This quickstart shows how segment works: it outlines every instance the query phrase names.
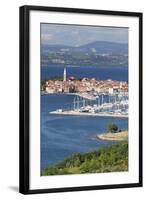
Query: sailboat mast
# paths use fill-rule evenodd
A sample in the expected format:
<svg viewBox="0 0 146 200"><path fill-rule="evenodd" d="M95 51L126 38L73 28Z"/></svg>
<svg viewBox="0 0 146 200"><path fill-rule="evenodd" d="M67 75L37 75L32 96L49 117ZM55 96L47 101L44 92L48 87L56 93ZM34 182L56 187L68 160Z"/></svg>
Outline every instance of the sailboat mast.
<svg viewBox="0 0 146 200"><path fill-rule="evenodd" d="M76 101L75 103L75 99L74 97L73 104L74 109L75 111Z"/></svg>

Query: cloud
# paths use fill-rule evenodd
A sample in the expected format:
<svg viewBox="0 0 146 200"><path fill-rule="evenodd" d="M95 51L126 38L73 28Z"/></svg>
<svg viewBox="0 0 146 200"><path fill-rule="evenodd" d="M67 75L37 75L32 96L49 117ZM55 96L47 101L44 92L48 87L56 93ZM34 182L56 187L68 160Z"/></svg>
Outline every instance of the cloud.
<svg viewBox="0 0 146 200"><path fill-rule="evenodd" d="M53 34L49 33L43 33L45 34L41 34L41 42L44 44L52 40L53 38Z"/></svg>
<svg viewBox="0 0 146 200"><path fill-rule="evenodd" d="M97 41L109 41L114 42L127 43L128 41L128 28L111 27L87 26L73 25L53 24L41 24L41 41L43 44L48 43L52 45L53 44L60 44L72 46L78 46L92 42Z"/></svg>

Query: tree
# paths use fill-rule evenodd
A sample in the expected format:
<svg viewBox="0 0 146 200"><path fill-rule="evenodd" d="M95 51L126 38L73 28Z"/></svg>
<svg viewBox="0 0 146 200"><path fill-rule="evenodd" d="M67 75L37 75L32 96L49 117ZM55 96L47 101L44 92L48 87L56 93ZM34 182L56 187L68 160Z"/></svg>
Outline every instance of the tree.
<svg viewBox="0 0 146 200"><path fill-rule="evenodd" d="M118 126L117 125L112 123L113 124L109 124L108 127L108 132L115 133L118 131Z"/></svg>

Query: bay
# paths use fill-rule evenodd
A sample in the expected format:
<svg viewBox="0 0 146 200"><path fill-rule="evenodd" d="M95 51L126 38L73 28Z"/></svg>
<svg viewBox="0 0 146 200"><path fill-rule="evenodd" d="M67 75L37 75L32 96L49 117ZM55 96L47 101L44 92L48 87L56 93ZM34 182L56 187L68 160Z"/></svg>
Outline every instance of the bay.
<svg viewBox="0 0 146 200"><path fill-rule="evenodd" d="M54 94L50 95L45 95L41 96L41 170L50 165L54 164L75 153L81 153L90 151L98 149L103 146L110 145L116 142L110 141L104 141L96 139L96 135L107 131L107 127L109 123L116 123L120 129L128 129L128 120L124 118L99 117L87 116L70 116L54 115L50 115L49 112L58 108L68 103L72 104L74 96L72 95L59 95Z"/></svg>
<svg viewBox="0 0 146 200"><path fill-rule="evenodd" d="M96 135L107 131L107 127L109 123L114 123L118 125L120 129L128 129L128 119L124 118L101 117L85 116L72 116L54 115L50 115L49 112L68 105L72 104L74 96L73 95L55 94L50 95L45 95L41 96L41 146L40 144L41 152L41 170L45 168L50 165L54 164L75 153L82 153L87 152L98 149L105 146L116 143L112 141L102 141L96 139ZM82 78L86 77L90 78L94 78L102 80L110 79L122 81L128 81L128 67L110 67L84 66L68 66L67 69L67 76L73 76L77 78ZM63 76L64 66L53 65L49 66L41 66L41 80L48 79L51 77L59 76Z"/></svg>

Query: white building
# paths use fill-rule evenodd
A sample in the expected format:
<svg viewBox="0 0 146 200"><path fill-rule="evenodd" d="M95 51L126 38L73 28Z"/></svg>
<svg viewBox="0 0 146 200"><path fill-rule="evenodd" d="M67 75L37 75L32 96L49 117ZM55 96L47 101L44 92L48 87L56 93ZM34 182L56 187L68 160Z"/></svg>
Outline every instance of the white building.
<svg viewBox="0 0 146 200"><path fill-rule="evenodd" d="M52 88L46 87L46 92L50 94L54 93L56 91Z"/></svg>
<svg viewBox="0 0 146 200"><path fill-rule="evenodd" d="M109 87L109 92L110 94L114 94L114 90L113 87Z"/></svg>

